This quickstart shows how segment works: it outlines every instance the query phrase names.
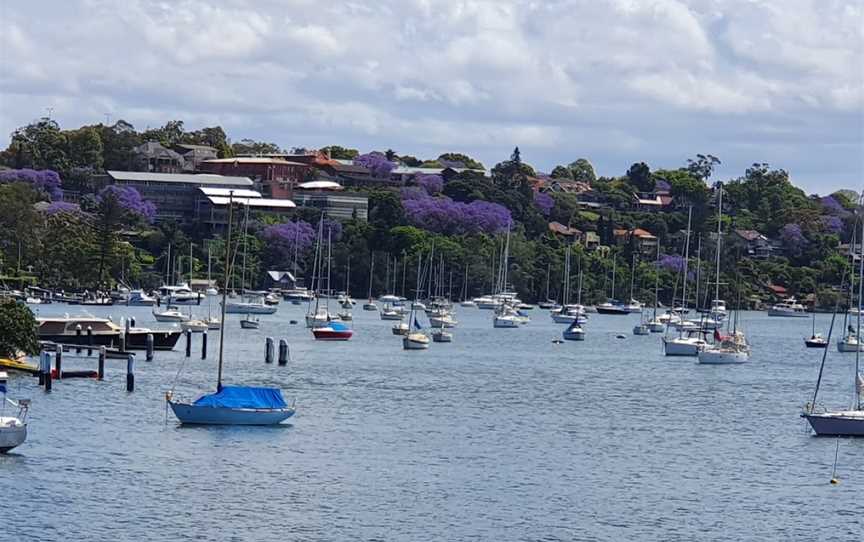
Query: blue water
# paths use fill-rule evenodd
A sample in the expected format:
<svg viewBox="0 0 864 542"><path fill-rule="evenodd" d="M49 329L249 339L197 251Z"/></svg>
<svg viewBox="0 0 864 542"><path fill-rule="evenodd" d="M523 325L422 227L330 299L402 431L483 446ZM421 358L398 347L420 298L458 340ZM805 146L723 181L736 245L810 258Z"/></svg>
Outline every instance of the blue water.
<svg viewBox="0 0 864 542"><path fill-rule="evenodd" d="M226 383L279 386L299 410L289 425L273 428L181 428L165 410L164 395L182 366L176 393L190 397L214 387L218 333L210 332L210 359L201 361L197 336L191 359L184 361L182 339L174 353L157 353L154 363L137 362L135 393L125 392L125 361L109 360L106 381L65 380L46 395L32 378L16 377L10 383L10 396L33 398L29 439L13 454L0 457L0 490L4 520L0 540L86 540L90 541L191 540L863 540L864 440L840 440L837 486L829 486L836 440L811 437L797 414L812 393L821 352L805 349L801 338L810 332L810 320L779 319L751 313L744 316L754 353L749 365L718 367L699 366L690 359L663 358L658 336L634 337L630 331L637 317L592 315L585 343L551 344L563 328L537 309L530 324L519 329L492 329L490 312L460 308L454 344L433 344L429 351L406 352L377 314L355 310L355 339L346 343L315 343L303 325L288 325L288 319L302 320L302 308L283 303L276 315L262 317L261 330L241 330L235 318L227 324ZM829 407L849 404L852 356L831 352L822 398ZM265 336L289 339L292 361L285 368L263 362ZM109 307L93 314L137 315L139 325L154 325L147 308ZM95 361L65 358L64 368L95 368ZM56 304L39 309L45 315L77 309Z"/></svg>

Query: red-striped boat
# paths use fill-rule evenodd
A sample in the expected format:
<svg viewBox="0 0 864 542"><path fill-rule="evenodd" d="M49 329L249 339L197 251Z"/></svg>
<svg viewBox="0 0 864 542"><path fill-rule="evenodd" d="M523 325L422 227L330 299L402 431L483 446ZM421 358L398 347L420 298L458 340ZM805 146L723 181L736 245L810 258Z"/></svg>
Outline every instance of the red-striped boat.
<svg viewBox="0 0 864 542"><path fill-rule="evenodd" d="M324 326L311 329L316 340L337 341L345 341L350 339L353 335L353 330L343 323L337 321L333 321Z"/></svg>

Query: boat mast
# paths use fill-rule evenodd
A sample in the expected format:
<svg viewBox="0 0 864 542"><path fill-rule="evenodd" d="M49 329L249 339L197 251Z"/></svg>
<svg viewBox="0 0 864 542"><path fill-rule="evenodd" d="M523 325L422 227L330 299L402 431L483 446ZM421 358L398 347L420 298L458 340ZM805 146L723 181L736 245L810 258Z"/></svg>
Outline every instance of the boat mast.
<svg viewBox="0 0 864 542"><path fill-rule="evenodd" d="M407 257L404 249L402 255L402 260L403 266L402 273L401 294L404 298L406 289L407 261ZM394 295L395 293L395 275L394 276ZM393 272L395 273L395 268Z"/></svg>
<svg viewBox="0 0 864 542"><path fill-rule="evenodd" d="M190 243L190 250L189 271L189 286L191 289L193 277L193 248L194 244Z"/></svg>
<svg viewBox="0 0 864 542"><path fill-rule="evenodd" d="M859 272L858 295L857 328L855 364L855 369L853 379L853 386L855 397L853 410L861 410L861 390L858 384L860 365L861 319L862 299L862 285L864 285L864 219L862 219L862 236L861 251L859 254Z"/></svg>
<svg viewBox="0 0 864 542"><path fill-rule="evenodd" d="M220 333L217 380L217 393L222 390L222 382L223 360L224 344L226 317L227 293L228 289L227 285L232 272L231 263L231 256L230 252L232 232L233 212L233 189L229 193L229 200L228 227L225 254L225 272L224 285L222 294L221 313L221 323L224 329Z"/></svg>
<svg viewBox="0 0 864 542"><path fill-rule="evenodd" d="M717 242L716 247L716 272L715 295L715 299L720 299L719 293L720 279L720 267L721 245L722 210L723 192L722 184L717 183L719 187L718 206Z"/></svg>
<svg viewBox="0 0 864 542"><path fill-rule="evenodd" d="M616 276L617 258L613 253L613 266L612 281L611 300L615 300L615 294Z"/></svg>
<svg viewBox="0 0 864 542"><path fill-rule="evenodd" d="M551 262L547 262L547 267L546 288L546 293L545 298L548 302L549 298L550 279L551 267Z"/></svg>
<svg viewBox="0 0 864 542"><path fill-rule="evenodd" d="M171 285L170 275L171 271L171 242L168 243L167 254L166 269L166 273L165 277L166 285Z"/></svg>
<svg viewBox="0 0 864 542"><path fill-rule="evenodd" d="M635 271L635 260L636 256L635 251L631 256L631 270L630 299L628 300L628 304L634 300L633 293L634 295Z"/></svg>
<svg viewBox="0 0 864 542"><path fill-rule="evenodd" d="M327 252L327 270L326 274L327 288L327 295L325 298L325 309L329 316L329 305L330 295L332 294L331 283L331 250L332 246L331 241L331 229L328 225Z"/></svg>
<svg viewBox="0 0 864 542"><path fill-rule="evenodd" d="M702 237L701 232L697 238L697 251L696 268L695 279L696 283L695 290L694 302L695 308L698 313L700 305L699 289L701 276L701 245Z"/></svg>
<svg viewBox="0 0 864 542"><path fill-rule="evenodd" d="M369 280L368 299L371 304L372 298L372 285L374 273L374 252L370 252L370 265Z"/></svg>
<svg viewBox="0 0 864 542"><path fill-rule="evenodd" d="M656 254L655 275L655 298L653 312L653 316L652 321L655 322L657 321L657 310L659 302L659 271L660 249L660 241L658 237Z"/></svg>
<svg viewBox="0 0 864 542"><path fill-rule="evenodd" d="M248 225L249 211L248 198L247 203L245 207L245 213L243 233L243 259L241 277L241 294L245 292L246 288L245 277L246 277L247 259L247 239Z"/></svg>
<svg viewBox="0 0 864 542"><path fill-rule="evenodd" d="M687 306L687 282L689 258L689 247L692 212L692 204L688 209L688 218L687 229L685 235L685 241L683 274L682 281L683 279L682 309L686 312L682 312L682 314L686 314ZM684 327L682 324L679 328L679 338L683 336L683 331Z"/></svg>

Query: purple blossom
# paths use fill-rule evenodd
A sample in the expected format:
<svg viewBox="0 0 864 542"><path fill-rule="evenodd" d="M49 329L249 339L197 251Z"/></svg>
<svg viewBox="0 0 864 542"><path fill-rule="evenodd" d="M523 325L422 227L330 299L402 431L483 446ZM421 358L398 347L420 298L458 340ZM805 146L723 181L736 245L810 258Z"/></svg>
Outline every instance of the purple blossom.
<svg viewBox="0 0 864 542"><path fill-rule="evenodd" d="M0 184L20 182L29 183L38 190L48 195L51 200L59 200L62 198L61 179L55 171L49 170L16 169L18 170L9 170L0 172Z"/></svg>
<svg viewBox="0 0 864 542"><path fill-rule="evenodd" d="M268 247L280 253L287 258L293 257L294 251L303 252L309 250L312 246L315 240L317 233L315 228L307 222L303 221L296 221L268 226L262 231L261 237L268 245Z"/></svg>
<svg viewBox="0 0 864 542"><path fill-rule="evenodd" d="M45 208L44 212L49 215L53 215L63 213L77 213L81 212L80 206L76 204L62 201L54 201L49 205Z"/></svg>
<svg viewBox="0 0 864 542"><path fill-rule="evenodd" d="M539 192L534 192L533 203L540 211L544 216L548 216L554 206L555 202L552 197L545 193Z"/></svg>
<svg viewBox="0 0 864 542"><path fill-rule="evenodd" d="M439 194L443 189L443 178L439 175L426 174L416 175L415 181L416 185L424 189L429 194Z"/></svg>
<svg viewBox="0 0 864 542"><path fill-rule="evenodd" d="M375 151L358 156L354 160L354 165L358 165L367 168L371 172L374 177L381 178L387 178L396 166L394 163L389 161L383 153Z"/></svg>
<svg viewBox="0 0 864 542"><path fill-rule="evenodd" d="M446 197L431 197L423 194L418 188L414 190L403 190L403 205L409 222L416 226L433 232L452 235L486 233L491 234L498 233L505 230L512 222L510 211L501 205L480 200L476 200L470 203L456 202Z"/></svg>
<svg viewBox="0 0 864 542"><path fill-rule="evenodd" d="M819 199L822 205L828 214L835 215L842 215L847 213L847 210L832 196L826 196Z"/></svg>
<svg viewBox="0 0 864 542"><path fill-rule="evenodd" d="M681 255L664 255L656 264L658 268L665 269L677 273L682 272L684 268L685 260Z"/></svg>
<svg viewBox="0 0 864 542"><path fill-rule="evenodd" d="M807 240L803 234L801 227L797 224L787 224L781 228L780 233L781 238L786 245L794 249L800 248L802 245L806 244Z"/></svg>
<svg viewBox="0 0 864 542"><path fill-rule="evenodd" d="M156 208L153 203L143 199L140 194L135 188L129 186L109 185L99 192L98 199L100 203L109 198L115 199L121 208L130 213L150 223L154 221L156 213Z"/></svg>
<svg viewBox="0 0 864 542"><path fill-rule="evenodd" d="M821 216L820 218L824 231L828 233L834 234L838 234L842 232L844 227L842 219L836 216Z"/></svg>

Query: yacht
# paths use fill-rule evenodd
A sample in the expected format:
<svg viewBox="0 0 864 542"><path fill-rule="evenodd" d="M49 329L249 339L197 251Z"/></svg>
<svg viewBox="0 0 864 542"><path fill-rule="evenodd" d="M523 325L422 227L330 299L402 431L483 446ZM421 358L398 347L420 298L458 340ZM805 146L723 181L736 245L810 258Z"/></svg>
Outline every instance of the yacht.
<svg viewBox="0 0 864 542"><path fill-rule="evenodd" d="M163 310L157 310L155 307L152 311L152 313L157 322L168 323L176 323L185 322L191 319L190 315L183 314L177 307L169 305Z"/></svg>
<svg viewBox="0 0 864 542"><path fill-rule="evenodd" d="M574 320L562 333L562 335L565 340L583 341L585 338L585 332L581 326Z"/></svg>
<svg viewBox="0 0 864 542"><path fill-rule="evenodd" d="M158 289L158 293L160 300L164 303L184 305L200 304L202 296L198 293L193 291L186 283L182 283L174 286L164 285Z"/></svg>
<svg viewBox="0 0 864 542"><path fill-rule="evenodd" d="M117 347L120 343L120 336L127 331L109 319L90 316L81 316L71 317L67 315L60 317L37 318L39 340L65 344L88 346L108 346ZM146 328L130 327L127 335L126 348L133 350L142 350L146 348L146 338L148 334L153 334L155 350L173 350L182 333L179 329L157 330Z"/></svg>
<svg viewBox="0 0 864 542"><path fill-rule="evenodd" d="M666 356L689 356L693 357L698 356L700 351L706 347L707 342L694 333L688 336L684 336L672 338L663 338L664 352Z"/></svg>
<svg viewBox="0 0 864 542"><path fill-rule="evenodd" d="M0 453L6 453L20 445L26 440L27 434L27 415L29 407L29 400L23 399L16 402L6 397L6 386L8 377L6 372L0 372L0 393L2 397L3 408L7 403L18 410L17 416L0 416Z"/></svg>
<svg viewBox="0 0 864 542"><path fill-rule="evenodd" d="M247 297L241 301L226 301L225 312L231 314L273 314L277 312L278 308L277 306L267 304L264 300L264 297Z"/></svg>
<svg viewBox="0 0 864 542"><path fill-rule="evenodd" d="M156 298L152 296L147 295L143 290L132 290L129 294L126 301L126 306L153 306L156 302Z"/></svg>
<svg viewBox="0 0 864 542"><path fill-rule="evenodd" d="M774 305L768 310L768 316L777 317L794 317L805 318L809 317L804 306L796 301L794 297L790 298Z"/></svg>
<svg viewBox="0 0 864 542"><path fill-rule="evenodd" d="M717 343L705 347L698 354L698 363L715 365L726 364L738 364L748 362L750 355L750 348L743 333L738 330L726 336L720 336L719 331L715 333L715 338L719 339Z"/></svg>

